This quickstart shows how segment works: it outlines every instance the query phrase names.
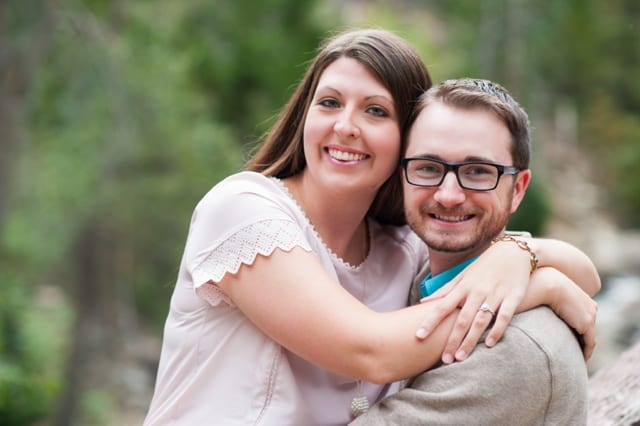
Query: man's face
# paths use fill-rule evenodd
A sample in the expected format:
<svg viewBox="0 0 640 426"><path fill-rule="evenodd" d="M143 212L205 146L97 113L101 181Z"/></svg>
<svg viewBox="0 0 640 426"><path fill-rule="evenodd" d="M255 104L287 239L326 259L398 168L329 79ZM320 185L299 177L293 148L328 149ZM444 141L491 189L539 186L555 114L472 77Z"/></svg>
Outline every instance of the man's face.
<svg viewBox="0 0 640 426"><path fill-rule="evenodd" d="M530 179L530 170L520 172L517 176L502 175L495 190L480 192L461 188L452 170L447 173L441 185L437 187L420 187L412 185L403 179L405 209L409 225L427 244L431 250L472 255L484 250L491 240L504 229L510 216L518 207ZM406 157L427 157L452 163L472 161L489 162L512 167L511 136L507 127L494 112L481 109L458 109L435 102L420 113L409 134Z"/></svg>

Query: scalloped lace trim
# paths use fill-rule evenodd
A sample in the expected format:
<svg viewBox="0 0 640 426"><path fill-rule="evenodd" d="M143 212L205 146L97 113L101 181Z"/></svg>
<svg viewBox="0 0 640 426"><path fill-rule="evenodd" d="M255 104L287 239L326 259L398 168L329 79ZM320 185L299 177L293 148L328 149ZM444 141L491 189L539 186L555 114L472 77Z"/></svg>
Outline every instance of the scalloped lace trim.
<svg viewBox="0 0 640 426"><path fill-rule="evenodd" d="M242 264L251 265L254 261L258 254L268 256L277 248L289 251L297 246L311 252L311 247L304 237L298 225L291 221L279 219L268 219L251 224L241 229L213 250L209 254L193 271L193 277L196 287L196 293L212 305L217 305L222 301L231 304L229 298L215 285L210 282L219 282L226 273L236 274ZM200 286L199 283L206 283Z"/></svg>
<svg viewBox="0 0 640 426"><path fill-rule="evenodd" d="M302 207L291 193L283 181L277 178L272 178L275 179L284 192L289 196L305 219L307 223L311 228L318 241L319 241L332 258L334 262L341 264L346 268L352 270L357 270L361 268L366 259L358 265L354 265L346 261L336 254L324 241ZM369 244L371 244L371 234L368 235L369 240ZM366 227L368 231L371 227ZM366 258L369 254L368 252Z"/></svg>

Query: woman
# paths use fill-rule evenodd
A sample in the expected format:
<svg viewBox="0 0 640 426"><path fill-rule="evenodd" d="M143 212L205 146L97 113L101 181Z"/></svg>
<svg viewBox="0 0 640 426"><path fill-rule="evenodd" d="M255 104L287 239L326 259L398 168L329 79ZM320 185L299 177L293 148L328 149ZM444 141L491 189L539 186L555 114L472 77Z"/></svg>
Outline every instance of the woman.
<svg viewBox="0 0 640 426"><path fill-rule="evenodd" d="M456 298L405 308L410 284L426 259L426 248L405 225L399 179L394 179L413 101L432 84L424 64L403 39L379 29L345 32L328 41L318 54L269 135L245 170L218 183L195 208L166 326L155 392L145 424L267 424L282 425L345 424L352 418L351 407L369 404L398 389L394 382L420 372L437 362L452 326L451 320L441 324L423 340L416 339L416 330L424 324L430 330L433 323L465 299L461 317L476 311L481 303L471 290L456 293ZM508 318L517 307L529 282L529 257L514 244L497 244L478 259L465 276L481 276L493 284ZM564 272L576 281L594 285L593 268L574 248L546 254L543 241L535 241L541 264L556 256L580 266ZM437 312L433 320L423 321L428 312ZM500 267L505 256L516 260ZM550 304L549 300L538 300L535 304Z"/></svg>

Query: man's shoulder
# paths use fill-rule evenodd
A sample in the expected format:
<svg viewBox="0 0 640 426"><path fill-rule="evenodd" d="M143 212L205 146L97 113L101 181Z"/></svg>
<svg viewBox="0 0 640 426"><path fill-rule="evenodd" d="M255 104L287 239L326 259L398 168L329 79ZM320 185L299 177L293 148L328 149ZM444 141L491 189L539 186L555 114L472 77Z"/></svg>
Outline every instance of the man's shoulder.
<svg viewBox="0 0 640 426"><path fill-rule="evenodd" d="M523 332L535 339L543 338L547 339L554 336L548 336L547 332L551 330L558 331L564 337L572 333L570 329L565 322L556 315L553 310L546 306L540 306L514 315L507 329L514 328Z"/></svg>
<svg viewBox="0 0 640 426"><path fill-rule="evenodd" d="M434 392L452 392L475 397L480 394L492 401L504 400L507 405L510 401L528 398L532 410L539 414L541 410L552 418L563 413L570 412L577 416L583 416L587 375L586 366L577 340L568 326L547 307L539 307L514 316L503 337L494 347L488 348L481 341L465 361L437 367L416 377L409 387L422 391L428 389Z"/></svg>
<svg viewBox="0 0 640 426"><path fill-rule="evenodd" d="M542 386L547 386L553 377L559 382L565 378L569 381L582 377L587 377L584 359L577 339L569 327L547 307L540 307L515 315L502 338L494 347L488 348L481 341L465 361L435 368L431 370L433 376L445 376L454 380L459 377L459 373L464 372L463 376L470 374L480 376L486 381L498 380L511 381L514 374L527 380L530 384L538 380Z"/></svg>
<svg viewBox="0 0 640 426"><path fill-rule="evenodd" d="M505 335L529 340L536 345L551 358L564 358L573 359L578 361L584 363L581 349L577 338L572 329L548 307L541 306L536 308L523 312L514 316L506 331Z"/></svg>

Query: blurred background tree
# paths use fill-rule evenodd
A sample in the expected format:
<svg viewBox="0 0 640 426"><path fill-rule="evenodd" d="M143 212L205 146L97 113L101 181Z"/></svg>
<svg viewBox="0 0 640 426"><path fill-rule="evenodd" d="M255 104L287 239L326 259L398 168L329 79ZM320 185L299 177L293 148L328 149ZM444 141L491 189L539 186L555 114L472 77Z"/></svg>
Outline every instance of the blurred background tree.
<svg viewBox="0 0 640 426"><path fill-rule="evenodd" d="M549 222L563 215L563 199L582 196L574 178L561 178L574 169L601 188L598 197L621 226L640 229L640 82L632 76L640 74L639 4L633 0L536 2L528 0L448 1L351 1L281 0L228 2L151 0L8 0L0 4L0 423L70 425L140 424L154 379L161 333L193 206L213 184L241 167L248 151L265 131L303 73L322 38L349 25L379 26L398 31L420 51L435 80L465 76L486 77L506 85L529 112L535 127L534 184L510 227L545 234Z"/></svg>

